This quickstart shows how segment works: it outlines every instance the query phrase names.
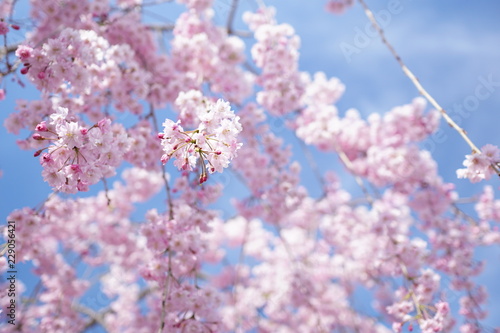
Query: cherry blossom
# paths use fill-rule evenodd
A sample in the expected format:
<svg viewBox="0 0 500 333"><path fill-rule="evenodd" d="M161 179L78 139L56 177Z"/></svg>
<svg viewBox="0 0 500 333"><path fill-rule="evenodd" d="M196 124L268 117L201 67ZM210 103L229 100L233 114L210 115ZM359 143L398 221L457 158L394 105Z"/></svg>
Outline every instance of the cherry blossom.
<svg viewBox="0 0 500 333"><path fill-rule="evenodd" d="M117 0L74 0L52 1L32 0L29 5L30 23L19 15L17 1L0 2L0 34L3 40L0 102L10 102L11 92L27 85L38 93L17 100L12 110L5 108L4 128L31 160L26 166L40 169L47 196L39 205L14 208L6 219L15 222L16 265L30 276L17 275L15 297L8 296L7 281L0 281L0 317L13 299L18 307L15 330L26 332L184 332L478 332L499 330L485 326L495 312L490 301L494 296L480 278L496 263L481 259L484 252L500 245L500 207L494 175L500 172L500 149L491 143L478 149L467 134L432 98L412 97L384 110L376 104L356 108L342 99L345 93L364 94L335 68L305 72L301 60L301 31L282 19L278 10L258 0L253 7L234 1L189 0L167 1ZM447 122L472 149L452 152L465 157L462 169L455 165L457 183L443 172L434 153L424 148ZM306 6L340 15L355 5L353 0L331 0ZM9 227L2 227L1 255L9 251ZM0 256L0 273L10 275L8 257ZM463 183L483 183L471 194L461 189ZM0 333L13 331L8 321L0 321ZM319 37L330 43L331 31ZM421 86L414 93L428 97ZM340 18L326 14L332 21Z"/></svg>
<svg viewBox="0 0 500 333"><path fill-rule="evenodd" d="M207 179L206 170L210 173L219 172L228 167L230 160L236 156L236 151L241 147L241 143L237 142L237 136L242 129L239 119L230 108L229 103L219 100L213 103L203 98L200 94L192 93L189 98L178 100L178 105L184 110L185 114L191 113L188 119L196 118L199 125L196 129L185 131L179 121L175 123L167 118L163 124L165 130L158 135L162 140L164 155L160 158L164 164L171 158L175 157L174 165L180 170L191 171L196 168L199 160L202 166L200 173L199 182L203 184ZM197 107L192 110L193 105ZM179 98L184 97L180 94Z"/></svg>
<svg viewBox="0 0 500 333"><path fill-rule="evenodd" d="M464 160L463 164L466 168L457 170L457 174L458 178L469 178L471 182L478 182L485 179L490 179L496 172L498 168L498 164L500 160L500 150L494 145L490 144L483 146L480 153L474 153L470 155L466 155L466 159Z"/></svg>
<svg viewBox="0 0 500 333"><path fill-rule="evenodd" d="M110 119L104 119L88 129L69 119L67 108L59 108L57 112L53 113L48 124L44 122L37 125L37 132L33 136L33 140L53 142L47 149L38 150L35 155L40 155L40 162L44 168L41 175L55 190L64 192L73 193L80 191L87 191L89 186L96 183L102 178L106 178L114 175L114 170L121 162L130 145L130 141L121 125L117 124L111 125Z"/></svg>

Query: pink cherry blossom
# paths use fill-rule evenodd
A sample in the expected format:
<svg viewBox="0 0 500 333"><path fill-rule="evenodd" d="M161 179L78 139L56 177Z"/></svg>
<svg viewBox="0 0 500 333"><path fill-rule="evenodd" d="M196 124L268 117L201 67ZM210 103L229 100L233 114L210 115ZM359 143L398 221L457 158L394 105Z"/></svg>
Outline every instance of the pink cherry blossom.
<svg viewBox="0 0 500 333"><path fill-rule="evenodd" d="M0 272L7 276L16 268L16 296L9 295L10 281L0 280L0 308L2 316L11 302L16 304L16 326L1 320L0 331L47 332L332 332L483 332L495 318L492 289L483 282L496 266L486 255L500 243L500 207L494 175L500 173L500 149L491 143L476 149L473 139L431 98L411 97L385 110L371 97L337 69L346 64L333 62L331 67L304 72L304 46L311 45L303 31L284 21L281 13L259 0L252 5L237 1L181 0L176 1L102 0L29 1L29 18L20 16L16 1L0 1L0 34L3 40L0 98L5 116L4 126L11 137L5 140L5 172L0 172L6 185L15 176L32 182L29 192L44 188L48 195L35 206L14 208L7 216L7 225L1 228ZM450 178L429 142L436 144L446 121L465 138L470 150L458 145L449 157L465 156L462 168L453 167L461 181ZM329 0L319 4L307 3L307 15L316 9L338 14L361 9L350 0ZM15 142L30 160L22 160L22 174L12 174L13 156L8 142ZM326 29L316 37L326 44L345 35L338 29ZM484 186L464 190L463 183L482 182ZM354 106L351 96L364 97ZM316 29L316 22L308 22L307 29ZM420 86L414 93L427 96ZM323 13L334 22L341 18ZM13 103L9 98L27 95ZM16 267L9 257L15 251ZM388 38L393 26L386 25Z"/></svg>
<svg viewBox="0 0 500 333"><path fill-rule="evenodd" d="M195 130L185 131L179 122L175 123L171 119L166 119L163 125L165 130L160 134L164 153L161 159L164 164L172 157L176 159L174 163L179 170L192 171L196 168L199 160L202 166L199 178L199 183L203 183L207 180L206 169L209 173L220 172L229 165L229 161L236 156L236 151L242 146L237 141L237 136L242 129L238 119L230 108L229 103L219 100L214 103L210 102L197 93L196 97L178 100L178 105L184 110L195 107L189 111L192 115L188 119L195 118L199 125Z"/></svg>
<svg viewBox="0 0 500 333"><path fill-rule="evenodd" d="M478 182L485 179L490 179L492 175L496 173L494 168L498 168L498 164L500 161L500 150L495 146L488 144L482 148L480 153L474 153L470 155L466 155L466 158L463 164L466 168L457 170L457 174L458 178L469 178L471 182Z"/></svg>

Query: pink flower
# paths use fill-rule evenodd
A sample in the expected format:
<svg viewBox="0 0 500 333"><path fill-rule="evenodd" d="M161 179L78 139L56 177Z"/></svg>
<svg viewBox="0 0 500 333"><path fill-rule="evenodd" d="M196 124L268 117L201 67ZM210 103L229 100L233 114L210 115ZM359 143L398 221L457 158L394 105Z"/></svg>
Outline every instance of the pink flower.
<svg viewBox="0 0 500 333"><path fill-rule="evenodd" d="M70 148L76 147L80 147L83 143L83 136L80 130L80 126L75 122L68 122L61 124L58 128L58 132L61 141L61 145L66 145Z"/></svg>
<svg viewBox="0 0 500 333"><path fill-rule="evenodd" d="M498 147L488 144L481 148L481 153L474 153L470 155L466 155L466 158L463 164L466 168L457 170L457 178L469 178L470 181L474 183L485 179L489 179L495 172L494 167L493 169L492 164L497 165L498 162L500 162L500 151Z"/></svg>
<svg viewBox="0 0 500 333"><path fill-rule="evenodd" d="M199 126L195 130L185 131L179 121L175 123L167 118L163 124L165 130L157 136L161 138L164 153L161 160L164 165L172 156L176 158L174 164L179 170L190 171L194 170L199 160L203 166L200 172L199 183L204 183L207 179L206 170L210 173L221 172L228 166L231 159L235 157L237 151L241 145L236 139L242 128L238 118L230 108L229 103L219 100L214 103L210 102L197 92L192 92L177 99L176 103L179 108L185 110L189 108L192 115L190 118L197 119Z"/></svg>
<svg viewBox="0 0 500 333"><path fill-rule="evenodd" d="M15 52L16 56L20 58L20 60L24 62L30 58L32 56L33 48L30 47L26 45L19 45Z"/></svg>

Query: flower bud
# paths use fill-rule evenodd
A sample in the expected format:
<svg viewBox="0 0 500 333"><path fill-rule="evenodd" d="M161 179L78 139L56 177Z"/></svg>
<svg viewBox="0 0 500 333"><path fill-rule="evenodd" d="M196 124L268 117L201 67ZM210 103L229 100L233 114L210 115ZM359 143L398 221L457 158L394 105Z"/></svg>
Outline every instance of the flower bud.
<svg viewBox="0 0 500 333"><path fill-rule="evenodd" d="M40 122L36 127L36 130L40 132L44 132L48 131L47 124L46 126L46 121L44 121Z"/></svg>
<svg viewBox="0 0 500 333"><path fill-rule="evenodd" d="M35 140L40 140L38 141L43 140L46 139L41 135L39 133L35 133L36 134L33 134L32 138Z"/></svg>

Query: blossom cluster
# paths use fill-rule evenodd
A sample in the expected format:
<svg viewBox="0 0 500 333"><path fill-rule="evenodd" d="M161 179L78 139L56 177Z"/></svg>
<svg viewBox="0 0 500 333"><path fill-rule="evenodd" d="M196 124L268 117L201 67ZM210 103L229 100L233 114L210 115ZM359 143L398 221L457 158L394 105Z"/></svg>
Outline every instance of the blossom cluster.
<svg viewBox="0 0 500 333"><path fill-rule="evenodd" d="M30 79L41 91L50 92L56 92L66 97L80 95L80 111L88 114L91 119L102 118L100 108L111 101L116 109L121 111L128 110L136 114L142 113L143 109L138 100L147 96L148 90L147 84L150 74L139 66L135 59L133 50L127 44L113 45L93 31L85 30L78 30L66 28L55 38L48 39L41 47L32 48L28 45L21 45L16 49L16 54L24 64L21 73L27 75Z"/></svg>
<svg viewBox="0 0 500 333"><path fill-rule="evenodd" d="M500 162L500 149L496 146L488 144L481 148L480 152L467 155L463 163L466 168L457 170L457 178L467 178L473 183L492 178L491 176L498 173Z"/></svg>
<svg viewBox="0 0 500 333"><path fill-rule="evenodd" d="M274 11L264 9L255 14L246 15L244 18L254 32L257 42L251 49L252 56L255 63L262 71L257 79L256 83L262 86L263 90L257 93L257 101L273 115L283 115L298 109L301 105L301 98L304 93L306 84L306 78L305 74L298 71L298 61L299 55L300 39L295 33L294 29L290 25L284 24L277 25L272 17Z"/></svg>
<svg viewBox="0 0 500 333"><path fill-rule="evenodd" d="M40 162L43 167L42 176L54 190L69 193L75 193L79 191L87 191L89 186L96 183L101 179L109 177L115 174L115 169L121 162L130 145L130 141L123 127L119 124L111 124L110 119L103 119L90 128L83 127L68 114L68 109L62 107L51 115L49 122L43 121L37 125L33 139L39 141L47 141L52 143L44 153L45 148L38 150L34 156L40 156Z"/></svg>
<svg viewBox="0 0 500 333"><path fill-rule="evenodd" d="M417 143L423 140L437 129L440 114L435 110L425 113L425 100L421 98L415 98L412 103L392 109L382 117L377 114L372 114L367 121L363 120L357 110L351 109L346 112L344 117L340 117L337 108L333 105L323 103L320 99L314 103L310 103L302 112L296 121L296 134L307 143L315 145L319 148L326 151L335 151L345 155L348 159L347 166L351 172L367 178L371 182L378 186L383 186L389 184L395 184L400 190L411 191L423 182L432 183L437 172L435 163L427 151L419 149ZM329 99L334 100L342 93L344 87L333 80L329 84L337 93Z"/></svg>
<svg viewBox="0 0 500 333"><path fill-rule="evenodd" d="M34 28L0 65L17 82L30 81L40 92L40 99L17 101L16 111L3 122L8 131L20 137L16 144L23 149L32 149L42 165L42 176L54 191L39 207L15 209L7 218L16 221L16 258L32 265L39 284L27 302L21 282L17 301L22 307L17 328L24 331L81 332L99 329L109 332L366 332L385 333L417 330L421 332L481 332L488 317L488 292L478 281L487 263L477 260L477 249L500 244L500 200L496 199L494 186L486 186L478 197L463 198L455 185L440 177L433 153L422 148L439 126L440 112L427 109L423 97L366 118L354 108L342 110L339 101L346 89L340 79L318 72L311 74L299 71L300 37L291 25L278 23L275 8L262 5L254 12L244 12L240 28L238 1L189 0L165 1L115 0L30 1ZM489 179L499 169L500 149L490 144L467 156L457 176L475 182ZM0 2L0 34L9 46L16 29L13 0ZM157 6L184 10L174 19L158 22L144 18ZM351 0L325 0L327 11L339 14L354 4ZM373 302L360 309L358 294L369 294ZM88 191L102 178L104 191ZM0 272L7 271L7 261L0 257ZM0 332L12 331L10 326L0 322ZM0 307L5 308L9 298L0 296ZM474 201L474 211L462 204ZM178 172L166 165L171 159ZM83 190L91 193L67 196Z"/></svg>
<svg viewBox="0 0 500 333"><path fill-rule="evenodd" d="M179 170L192 171L197 168L197 163L201 164L199 183L204 183L208 177L206 171L210 173L219 172L228 167L229 163L236 155L237 150L242 146L236 139L242 128L238 118L231 109L229 103L219 100L214 103L193 92L194 103L190 103L190 99L182 99L182 113L192 114L200 125L194 130L184 130L180 121L175 122L167 118L163 124L165 130L159 134L164 153L161 159L164 164L173 157L175 158L174 164Z"/></svg>

